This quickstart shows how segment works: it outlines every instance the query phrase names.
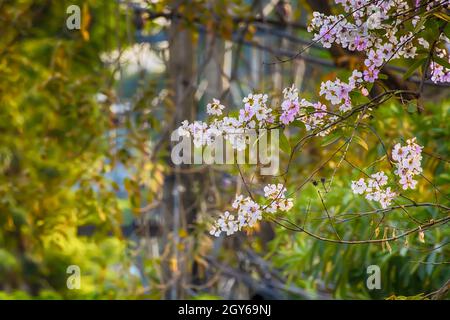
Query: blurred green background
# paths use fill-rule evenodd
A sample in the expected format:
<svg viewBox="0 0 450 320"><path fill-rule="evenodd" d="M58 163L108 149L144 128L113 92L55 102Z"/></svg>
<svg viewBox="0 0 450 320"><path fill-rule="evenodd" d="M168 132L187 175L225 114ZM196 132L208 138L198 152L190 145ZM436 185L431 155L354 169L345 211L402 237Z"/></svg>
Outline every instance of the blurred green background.
<svg viewBox="0 0 450 320"><path fill-rule="evenodd" d="M208 235L209 222L231 202L237 189L242 189L236 168L207 168L200 166L189 175L183 174L189 194L183 201L192 206L175 231L167 222L168 188L173 187L174 174L168 156L168 131L178 125L180 102L174 84L180 75L190 79L180 114L203 119L207 102L217 96L232 109L237 109L242 98L251 91L264 91L279 99L282 88L296 82L305 98L316 98L320 81L350 74L345 67L336 68L336 57L328 51L313 47L307 53L315 62L296 60L283 64L263 64L284 52L294 52L312 38L304 27L312 11L309 1L292 2L288 7L269 6L274 1L100 1L0 0L0 299L74 299L253 298L298 299L331 298L382 299L389 297L426 295L442 287L450 277L448 264L450 235L448 225L425 231L425 244L414 235L390 244L345 245L322 242L269 223L263 223L252 233L243 233L227 239L213 239ZM415 136L426 152L423 159L424 175L417 189L404 193L418 202L437 202L449 206L449 128L450 98L448 87L425 85L424 112L419 113L415 104L392 100L373 111L367 126L359 128L347 158L352 163L371 172L390 168L375 131L390 149L394 144ZM317 189L324 191L319 179L329 180L340 158L336 158L314 175L319 186L309 183L295 195L295 207L287 216L301 225L306 219L310 229L332 237L333 231L327 227ZM290 171L288 188L291 192L352 133L349 127L324 138L313 138L295 159ZM332 214L365 212L374 209L375 205L351 193L350 182L360 177L357 170L344 162L334 178L333 190L325 195L328 209ZM380 216L369 216L336 225L343 238L367 239L375 231L380 239L414 226L400 209L389 214L376 230ZM428 207L408 209L417 220L426 221L445 216L448 212ZM382 290L368 290L366 267L370 265L380 265ZM81 11L81 30L67 30L67 6L77 4ZM73 291L67 288L67 268L75 264L81 269L81 287ZM306 133L301 126L286 133L292 145ZM177 16L166 14L171 9L184 18L175 19L179 33L167 22ZM258 24L257 13L265 12L268 21ZM289 155L282 153L281 167L286 166ZM399 61L397 66L406 68L412 63ZM272 180L259 177L254 185ZM252 168L247 167L245 173L252 177Z"/></svg>

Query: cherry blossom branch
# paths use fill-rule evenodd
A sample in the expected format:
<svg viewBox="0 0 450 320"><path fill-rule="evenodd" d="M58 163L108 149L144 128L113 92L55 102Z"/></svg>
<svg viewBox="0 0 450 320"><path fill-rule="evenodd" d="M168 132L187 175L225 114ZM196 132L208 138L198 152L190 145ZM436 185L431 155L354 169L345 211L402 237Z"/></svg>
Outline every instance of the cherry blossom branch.
<svg viewBox="0 0 450 320"><path fill-rule="evenodd" d="M352 181L351 188L355 194L365 194L366 200L379 202L383 209L389 208L392 201L399 205L393 198L400 196L415 205L415 201L398 192L400 185L403 190L415 189L417 182L413 177L422 173L421 160L422 147L416 143L416 138L408 139L404 147L398 142L392 150L392 160L383 141L373 128L371 130L381 143L389 163L395 174L400 180L395 182L394 190L388 185L388 177L382 171L369 175L346 159L352 141L366 114L394 97L402 99L419 98L420 93L415 90L386 90L358 106L354 106L350 93L360 91L365 97L369 96L368 87L377 81L380 71L392 60L400 57L409 58L416 56L416 48L413 42L423 29L420 24L413 32L399 32L398 26L406 22L395 19L387 28L386 39L378 39L377 33L370 30L381 29L383 20L387 23L388 12L394 12L393 1L368 1L355 9L352 0L341 0L348 14L337 16L326 16L316 12L309 28L318 32L315 36L315 41L320 42L327 48L336 43L343 47L361 52L366 51L368 56L364 61L365 66L363 70L354 70L346 83L338 79L321 82L320 95L331 104L326 106L320 101L313 103L299 97L297 89L293 86L283 91L284 99L280 108L274 110L268 106L266 94L250 94L243 99L244 108L240 109L238 117L222 116L222 111L225 107L216 99L207 105L207 113L214 117L210 123L198 121L191 123L184 121L178 131L181 136L193 136L195 146L210 145L216 136L223 135L236 150L245 150L249 142L245 138L245 131L265 129L271 130L284 129L295 120L304 124L308 133L297 141L289 154L289 158L284 172L278 176L283 178L284 184L270 184L264 187L265 205L261 205L253 195L241 169L238 164L237 169L249 196L237 195L232 205L236 213L225 211L215 223L211 231L217 237L222 231L229 235L244 228L250 228L263 218L273 219L281 211L289 211L293 206L293 199L287 197L297 192L340 152L343 153L329 181L329 188L338 169L344 161L364 174L367 179L361 178L357 181ZM356 117L350 137L330 157L311 173L307 179L287 195L285 186L288 182L290 167L297 152L313 137L325 136L340 127L351 126L346 120ZM403 205L399 209L420 228L419 236L423 237L422 227L432 226L413 217ZM317 191L329 222L337 238L341 240L320 190ZM287 219L280 218L284 226L296 229ZM384 12L373 13L375 2ZM402 2L398 11L407 10L409 5ZM417 40L424 48L429 44L422 38ZM381 212L382 216L376 229L384 220L387 212ZM355 23L345 20L351 16ZM397 239L396 235L389 239ZM322 180L326 192L327 188Z"/></svg>

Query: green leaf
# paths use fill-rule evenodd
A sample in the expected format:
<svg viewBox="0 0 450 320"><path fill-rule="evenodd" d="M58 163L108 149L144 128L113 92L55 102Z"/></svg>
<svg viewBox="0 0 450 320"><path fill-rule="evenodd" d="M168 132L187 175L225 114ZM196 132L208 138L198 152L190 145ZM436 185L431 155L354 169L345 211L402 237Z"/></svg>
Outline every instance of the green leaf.
<svg viewBox="0 0 450 320"><path fill-rule="evenodd" d="M447 22L450 22L450 16L446 14L443 12L435 12L434 15L435 16Z"/></svg>
<svg viewBox="0 0 450 320"><path fill-rule="evenodd" d="M450 23L449 25L448 23L444 29L444 34L448 37L450 37Z"/></svg>
<svg viewBox="0 0 450 320"><path fill-rule="evenodd" d="M291 147L289 141L284 133L283 129L280 134L280 149L286 153L289 154L291 153Z"/></svg>
<svg viewBox="0 0 450 320"><path fill-rule="evenodd" d="M439 20L437 19L427 19L427 20L424 25L427 31L427 32L431 38L436 38L438 37L440 32L439 29Z"/></svg>
<svg viewBox="0 0 450 320"><path fill-rule="evenodd" d="M416 25L414 29L414 33L417 33L424 25L427 19L425 18L427 17L422 17Z"/></svg>
<svg viewBox="0 0 450 320"><path fill-rule="evenodd" d="M327 146L336 142L340 140L341 138L341 136L339 135L333 134L335 135L330 135L323 138L321 145L323 147Z"/></svg>
<svg viewBox="0 0 450 320"><path fill-rule="evenodd" d="M412 101L408 103L407 111L410 113L416 113L418 108L417 107L417 103L413 101Z"/></svg>
<svg viewBox="0 0 450 320"><path fill-rule="evenodd" d="M365 140L358 136L356 134L353 138L353 140L357 143L367 151L369 150L369 148Z"/></svg>
<svg viewBox="0 0 450 320"><path fill-rule="evenodd" d="M405 80L409 78L426 60L426 58L421 58L423 59L416 60L411 66L405 73L403 76L404 81Z"/></svg>
<svg viewBox="0 0 450 320"><path fill-rule="evenodd" d="M450 63L446 60L439 57L434 57L433 60L437 63L449 69L450 69Z"/></svg>
<svg viewBox="0 0 450 320"><path fill-rule="evenodd" d="M290 124L293 126L300 128L304 128L304 126L303 122L302 122L299 120L295 120Z"/></svg>

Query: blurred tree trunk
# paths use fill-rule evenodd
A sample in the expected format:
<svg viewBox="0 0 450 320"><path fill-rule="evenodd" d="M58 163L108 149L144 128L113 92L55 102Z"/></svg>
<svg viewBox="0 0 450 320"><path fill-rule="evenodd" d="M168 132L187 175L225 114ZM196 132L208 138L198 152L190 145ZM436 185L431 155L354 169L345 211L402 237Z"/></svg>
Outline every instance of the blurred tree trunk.
<svg viewBox="0 0 450 320"><path fill-rule="evenodd" d="M289 3L283 0L277 2L274 8L276 16L280 22L280 26L276 27L279 31L290 33L293 29L288 25L291 21L292 11ZM274 80L274 92L281 92L285 86L284 81L284 76L286 72L285 63L278 63L274 65L273 82ZM274 41L274 47L279 48L283 50L291 50L290 42L284 38L280 37L276 37ZM295 59L292 63L292 65L295 65ZM292 67L288 64L288 68Z"/></svg>
<svg viewBox="0 0 450 320"><path fill-rule="evenodd" d="M183 299L184 295L183 285L190 282L187 278L190 274L187 263L187 252L186 238L181 236L188 232L188 226L194 221L197 208L194 181L195 177L191 174L177 172L177 169L186 169L186 165L175 168L170 158L171 144L169 143L168 150L169 154L167 163L171 166L171 171L165 178L163 191L163 226L164 230L163 245L164 252L163 271L164 285L166 285L166 298L173 299ZM196 77L194 73L194 53L192 33L187 28L180 26L180 20L173 19L169 31L169 73L170 85L173 101L173 108L167 112L167 119L169 134L185 119L193 121L196 115L196 109L194 101L194 90Z"/></svg>
<svg viewBox="0 0 450 320"><path fill-rule="evenodd" d="M218 98L221 96L223 89L223 75L224 57L224 53L225 49L224 42L216 33L210 32L206 34L206 41L204 62L206 63L205 70L203 78L207 81L207 88L204 97L207 104L214 98Z"/></svg>

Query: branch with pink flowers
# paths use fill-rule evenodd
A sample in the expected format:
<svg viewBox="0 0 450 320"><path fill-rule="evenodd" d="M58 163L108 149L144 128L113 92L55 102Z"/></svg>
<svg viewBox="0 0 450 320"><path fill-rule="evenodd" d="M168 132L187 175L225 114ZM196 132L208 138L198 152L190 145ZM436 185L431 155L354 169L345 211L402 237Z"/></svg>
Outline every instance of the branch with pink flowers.
<svg viewBox="0 0 450 320"><path fill-rule="evenodd" d="M312 178L341 151L341 157L333 173L333 178L342 162L350 163L346 157L357 130L370 117L373 110L393 98L410 100L420 98L423 84L429 70L431 81L450 83L450 58L447 47L450 43L444 32L446 15L443 11L450 6L450 1L421 1L411 8L406 1L386 0L359 1L353 0L336 0L336 4L341 4L345 14L331 15L315 12L307 30L315 35L311 44L321 43L326 49L337 44L344 49L365 55L364 64L353 71L345 81L338 78L321 83L319 93L320 101L311 101L300 97L298 90L293 86L284 89L281 104L270 103L267 93L251 93L242 100L243 105L236 116L225 114L226 109L217 98L207 105L207 112L210 117L209 121L184 121L178 130L178 135L192 138L196 147L210 146L219 137L223 137L235 150L242 151L248 147L250 141L245 137L249 131L286 129L292 124L304 126L307 134L296 142L290 152L286 170L278 177L283 177L283 183L269 184L264 187L264 200L259 201L246 182L240 168L239 172L249 195L237 194L229 212L225 211L212 225L210 233L217 237L223 233L230 235L236 232L254 227L262 219L270 220L287 229L304 233L316 239L331 242L350 244L376 243L393 241L417 232L423 240L423 231L429 228L446 224L450 219L448 207L437 203L428 205L443 211L448 216L426 222L422 222L411 216L406 208L423 206L403 195L402 191L415 189L419 182L414 179L418 176L423 177L422 160L423 148L414 136L408 139L405 144L398 143L393 146L389 155L384 142L380 139L395 178L389 178L385 171L379 171L370 175L358 168L365 176L351 182L348 189L357 195L364 195L366 199L382 206L374 212L382 214L381 224L386 213L391 210L401 209L417 226L399 235L381 239L351 240L342 240L334 226L335 217L331 216L320 191L318 195L337 239L326 238L311 232L287 219L284 215L293 208L295 194L309 182L317 183ZM325 137L340 127L351 126L353 131L350 137L325 161L288 195L287 190L290 166L295 156L309 140L315 137ZM381 71L388 62L400 59L413 59L422 54L425 58L417 60L423 64L423 78L419 90L387 90L371 98L371 88L382 76ZM437 22L436 32L424 35L428 21ZM390 206L400 197L409 200L413 205ZM325 192L330 192L331 178L327 189L324 184ZM438 190L427 178L426 181Z"/></svg>

